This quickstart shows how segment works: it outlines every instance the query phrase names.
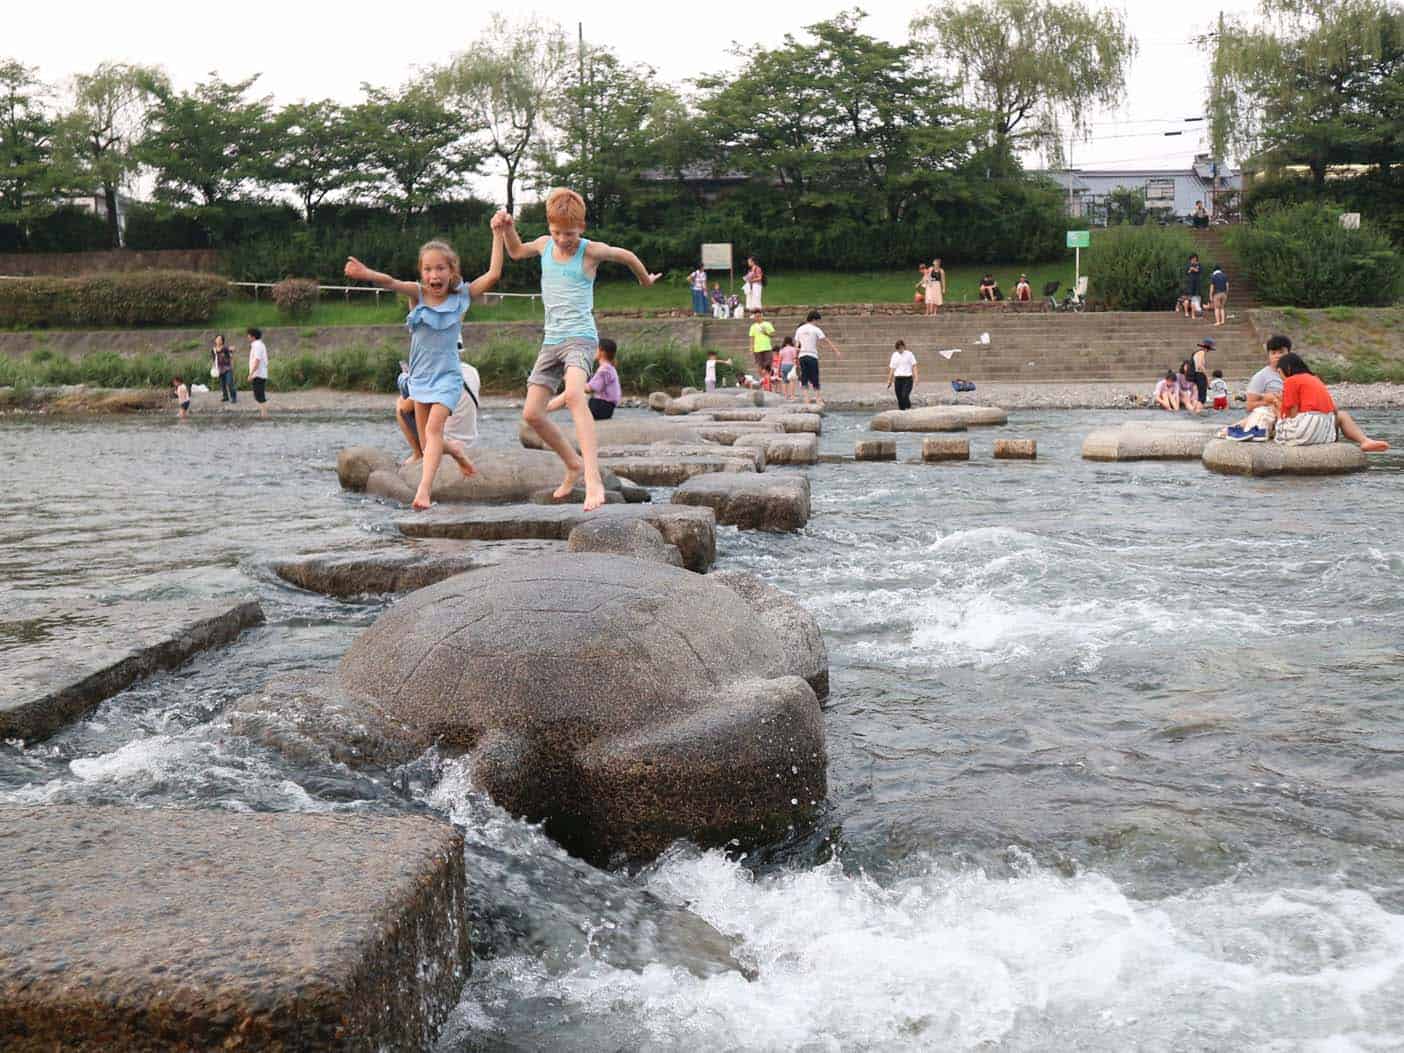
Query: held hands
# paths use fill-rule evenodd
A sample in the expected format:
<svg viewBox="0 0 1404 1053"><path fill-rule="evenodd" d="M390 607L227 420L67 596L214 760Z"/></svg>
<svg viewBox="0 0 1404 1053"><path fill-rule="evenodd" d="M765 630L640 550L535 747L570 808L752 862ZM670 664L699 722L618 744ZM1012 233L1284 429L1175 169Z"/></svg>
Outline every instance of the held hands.
<svg viewBox="0 0 1404 1053"><path fill-rule="evenodd" d="M348 256L344 269L344 273L347 278L353 280L368 281L369 277L372 272L360 261L357 258Z"/></svg>
<svg viewBox="0 0 1404 1053"><path fill-rule="evenodd" d="M490 223L490 228L496 233L503 233L509 228L514 226L514 220L511 214L504 209L500 209L492 217Z"/></svg>

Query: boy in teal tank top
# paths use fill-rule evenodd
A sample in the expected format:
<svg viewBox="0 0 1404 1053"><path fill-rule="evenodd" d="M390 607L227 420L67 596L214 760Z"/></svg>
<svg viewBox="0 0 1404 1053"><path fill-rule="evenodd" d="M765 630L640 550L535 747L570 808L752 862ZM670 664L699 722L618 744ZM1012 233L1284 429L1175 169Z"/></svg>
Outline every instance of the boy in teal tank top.
<svg viewBox="0 0 1404 1053"><path fill-rule="evenodd" d="M565 463L565 478L553 496L560 501L568 498L583 474L585 486L584 511L591 511L604 504L604 489L598 463L598 445L586 387L599 340L593 315L593 289L598 266L604 261L626 264L644 287L653 284L661 275L649 273L634 252L583 239L587 209L581 196L566 188L556 188L547 193L546 212L549 233L523 244L508 213L500 212L507 252L515 261L540 256L542 269L542 296L546 314L543 345L529 379L523 418ZM566 403L574 422L579 454L549 417L546 406L564 382Z"/></svg>

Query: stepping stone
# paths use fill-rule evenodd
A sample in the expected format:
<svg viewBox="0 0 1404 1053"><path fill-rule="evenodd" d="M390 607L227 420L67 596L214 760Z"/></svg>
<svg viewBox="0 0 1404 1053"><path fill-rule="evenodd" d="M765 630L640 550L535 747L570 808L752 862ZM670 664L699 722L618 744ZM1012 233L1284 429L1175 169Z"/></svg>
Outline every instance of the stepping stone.
<svg viewBox="0 0 1404 1053"><path fill-rule="evenodd" d="M713 422L698 424L693 428L700 440L729 446L735 443L737 439L744 435L767 434L783 434L785 430L783 425L776 420L770 420L751 422Z"/></svg>
<svg viewBox="0 0 1404 1053"><path fill-rule="evenodd" d="M583 504L586 494L585 486L576 486L566 497L560 498L556 497L554 488L539 490L532 494L529 499L533 504L550 505ZM605 491L605 502L609 505L626 503L624 496L621 492L613 491Z"/></svg>
<svg viewBox="0 0 1404 1053"><path fill-rule="evenodd" d="M936 462L960 460L969 460L969 440L962 438L925 438L922 444L922 461L927 462Z"/></svg>
<svg viewBox="0 0 1404 1053"><path fill-rule="evenodd" d="M1363 470L1368 467L1368 457L1355 444L1339 441L1334 443L1303 446L1289 446L1273 442L1241 442L1215 438L1204 447L1202 458L1204 466L1221 474L1253 476L1280 475L1337 475Z"/></svg>
<svg viewBox="0 0 1404 1053"><path fill-rule="evenodd" d="M778 421L782 426L786 433L808 433L816 435L822 434L822 424L823 418L819 414L791 411L772 415L768 419Z"/></svg>
<svg viewBox="0 0 1404 1053"><path fill-rule="evenodd" d="M766 465L805 465L818 463L818 435L808 433L788 434L773 434L762 433L739 436L732 446L732 450L763 449Z"/></svg>
<svg viewBox="0 0 1404 1053"><path fill-rule="evenodd" d="M432 487L432 499L439 502L496 503L527 501L541 489L553 489L561 483L563 466L554 454L546 450L485 448L469 452L477 473L470 477L463 476L456 463L446 457L441 463ZM338 473L343 488L409 504L420 481L420 465L401 465L388 452L368 447L350 447L339 452ZM619 491L619 480L606 478L606 489Z"/></svg>
<svg viewBox="0 0 1404 1053"><path fill-rule="evenodd" d="M855 444L854 459L860 461L894 461L896 457L896 443L894 439L889 438L859 439Z"/></svg>
<svg viewBox="0 0 1404 1053"><path fill-rule="evenodd" d="M1082 446L1082 457L1088 460L1103 461L1165 460L1172 459L1199 459L1206 445L1214 436L1215 425L1209 424L1166 422L1138 423L1098 429L1088 434Z"/></svg>
<svg viewBox="0 0 1404 1053"><path fill-rule="evenodd" d="M42 740L85 715L105 700L153 673L178 667L194 654L233 641L244 629L263 623L263 612L256 601L226 599L206 601L128 601L103 605L90 600L54 601L8 610L0 618L0 640L15 642L4 651L4 677L0 679L0 739Z"/></svg>
<svg viewBox="0 0 1404 1053"><path fill-rule="evenodd" d="M687 569L703 574L715 560L715 516L710 509L664 504L638 504L608 505L586 514L579 505L551 506L524 504L504 506L476 506L435 509L396 520L395 526L407 536L421 538L451 538L492 541L519 539L557 540L566 541L574 528L589 520L613 517L642 520L655 526L667 542L678 547Z"/></svg>
<svg viewBox="0 0 1404 1053"><path fill-rule="evenodd" d="M601 447L598 454L602 460L611 460L631 458L658 459L698 457L705 459L736 460L749 465L754 471L763 471L766 464L763 449L759 447L725 446L714 443L703 443L687 444L660 442L646 445L613 445Z"/></svg>
<svg viewBox="0 0 1404 1053"><path fill-rule="evenodd" d="M456 542L443 543L427 542L375 551L313 553L274 563L272 568L279 577L297 587L338 598L365 595L408 592L434 584L450 576L497 565L508 560L529 558L561 549L559 542L537 541L512 541L469 545Z"/></svg>
<svg viewBox="0 0 1404 1053"><path fill-rule="evenodd" d="M807 476L794 473L699 476L686 482L673 493L672 501L677 504L707 506L715 511L718 524L738 526L743 529L782 532L799 530L807 523L810 512L810 488Z"/></svg>
<svg viewBox="0 0 1404 1053"><path fill-rule="evenodd" d="M637 445L665 441L696 443L703 441L691 422L653 418L624 418L594 422L598 446ZM525 449L549 452L541 439L532 428L522 422L518 424L518 439ZM557 423L567 441L578 450L573 424L566 419ZM561 471L558 458L555 463L558 477Z"/></svg>
<svg viewBox="0 0 1404 1053"><path fill-rule="evenodd" d="M1011 460L1015 459L1032 460L1036 459L1036 441L1029 439L1001 439L995 441L993 448L993 457L996 459Z"/></svg>
<svg viewBox="0 0 1404 1053"><path fill-rule="evenodd" d="M567 541L567 550L571 552L590 552L614 554L682 567L681 554L675 546L667 543L656 527L642 520L625 520L610 518L583 523L572 530Z"/></svg>
<svg viewBox="0 0 1404 1053"><path fill-rule="evenodd" d="M1002 425L1007 423L1007 411L997 407L954 405L944 405L903 410L889 410L877 414L869 421L869 429L876 431L962 431L969 427Z"/></svg>
<svg viewBox="0 0 1404 1053"><path fill-rule="evenodd" d="M0 1047L9 1050L403 1050L428 1048L455 1005L471 967L463 836L447 823L426 816L232 812L219 809L48 806L0 807L0 962Z"/></svg>

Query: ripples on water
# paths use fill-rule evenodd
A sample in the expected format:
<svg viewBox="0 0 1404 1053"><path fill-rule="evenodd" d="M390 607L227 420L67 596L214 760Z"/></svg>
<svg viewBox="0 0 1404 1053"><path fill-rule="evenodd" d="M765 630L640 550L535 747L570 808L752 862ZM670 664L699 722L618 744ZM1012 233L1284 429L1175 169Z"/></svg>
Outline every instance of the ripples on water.
<svg viewBox="0 0 1404 1053"><path fill-rule="evenodd" d="M1400 622L1404 601L1404 458L1393 454L1357 478L1248 481L1213 477L1194 464L1091 465L1076 456L1083 433L1116 414L1017 414L1010 431L1039 440L1037 463L988 463L989 432L973 432L971 465L835 464L814 468L815 517L801 536L721 533L720 560L794 591L826 627L832 662L830 807L821 828L743 860L681 847L638 875L593 871L473 792L463 764L429 756L399 772L353 773L338 766L294 765L232 734L220 715L229 703L273 676L329 669L381 605L336 603L282 586L266 568L281 553L371 543L387 535L388 508L339 491L332 467L341 445L392 440L383 422L347 418L272 422L6 422L0 429L0 600L257 595L270 621L231 646L134 687L46 744L0 747L0 801L171 804L278 810L438 810L465 826L479 963L439 1050L500 1049L1395 1049L1404 1043L1404 805ZM824 449L850 452L864 418L830 416ZM1377 414L1365 423L1400 446L1404 420ZM484 430L491 442L511 442L511 415L498 412ZM903 457L918 451L920 436L898 436Z"/></svg>

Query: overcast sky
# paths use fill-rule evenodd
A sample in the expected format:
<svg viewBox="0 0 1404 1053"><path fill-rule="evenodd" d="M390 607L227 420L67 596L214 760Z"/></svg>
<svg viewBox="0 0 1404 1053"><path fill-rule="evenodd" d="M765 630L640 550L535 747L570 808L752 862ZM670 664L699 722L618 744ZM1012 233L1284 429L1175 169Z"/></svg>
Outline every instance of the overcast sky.
<svg viewBox="0 0 1404 1053"><path fill-rule="evenodd" d="M260 73L256 89L280 102L329 97L349 103L358 99L360 82L395 86L414 74L415 67L444 61L474 38L486 10L570 20L566 27L573 38L579 20L588 43L610 46L628 61L652 64L662 79L676 83L736 66L728 51L733 42L778 44L784 35L852 6L820 0L772 0L751 4L641 4L636 0L575 0L575 4L458 5L404 4L402 19L389 15L390 5L362 3L303 4L290 0L248 0L219 4L147 0L133 4L72 0L58 8L32 3L8 5L0 53L39 67L42 77L56 83L105 59L161 65L178 87L188 87L215 69L229 81ZM1109 5L1124 13L1140 45L1123 106L1097 117L1090 142L1075 142L1071 159L1075 167L1187 167L1195 153L1204 151L1203 124L1183 124L1184 118L1203 114L1207 60L1190 39L1212 27L1219 13L1252 13L1253 0L1230 0L1215 6L1159 0L1123 0ZM894 41L905 40L911 16L924 8L916 3L870 0L866 31ZM491 180L478 189L500 197L501 185ZM1177 129L1186 134L1167 138L1163 132ZM695 21L681 24L689 12L696 12Z"/></svg>

